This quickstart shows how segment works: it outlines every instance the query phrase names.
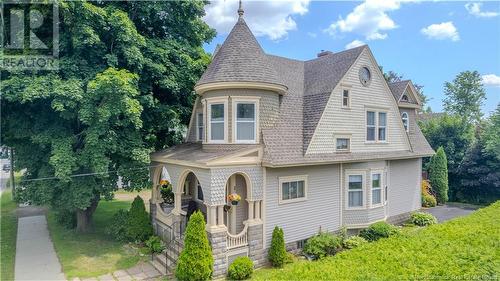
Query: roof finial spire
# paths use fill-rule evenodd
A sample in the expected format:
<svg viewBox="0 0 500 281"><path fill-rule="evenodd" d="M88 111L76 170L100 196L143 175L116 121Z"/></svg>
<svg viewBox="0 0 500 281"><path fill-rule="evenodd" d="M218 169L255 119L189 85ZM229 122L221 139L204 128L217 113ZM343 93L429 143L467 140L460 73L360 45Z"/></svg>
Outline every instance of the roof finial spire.
<svg viewBox="0 0 500 281"><path fill-rule="evenodd" d="M240 19L241 17L242 19L242 17L244 13L244 11L242 7L242 0L239 0L239 7L237 11Z"/></svg>

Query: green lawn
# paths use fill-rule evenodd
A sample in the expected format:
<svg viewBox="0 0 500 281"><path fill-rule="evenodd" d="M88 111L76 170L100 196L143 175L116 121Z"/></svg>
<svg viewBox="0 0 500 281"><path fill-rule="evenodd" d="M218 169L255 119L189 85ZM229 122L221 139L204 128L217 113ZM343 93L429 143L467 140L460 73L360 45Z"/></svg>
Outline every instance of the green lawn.
<svg viewBox="0 0 500 281"><path fill-rule="evenodd" d="M263 269L255 271L253 279L258 280L420 280L469 280L483 278L480 280L495 280L500 277L500 201L499 201L466 217L458 218L439 225L405 231L399 236L380 240L376 242L367 244L359 248L343 252L335 256L314 262L303 261L290 264L281 269Z"/></svg>
<svg viewBox="0 0 500 281"><path fill-rule="evenodd" d="M15 214L16 204L12 200L11 195L11 191L4 191L1 196L1 218L0 216L1 223L0 236L1 254L1 258L0 262L1 266L0 280L14 280L14 270L16 246L17 228L17 218Z"/></svg>
<svg viewBox="0 0 500 281"><path fill-rule="evenodd" d="M98 206L93 218L94 226L94 232L86 234L78 234L71 230L66 229L58 224L55 219L54 213L49 212L48 219L49 227L51 235L58 257L62 264L63 270L68 279L75 277L94 277L115 271L119 269L126 269L133 266L142 259L135 249L125 243L116 242L109 237L105 235L104 230L114 213L121 209L130 209L131 201L122 201L114 200L112 201L101 201Z"/></svg>

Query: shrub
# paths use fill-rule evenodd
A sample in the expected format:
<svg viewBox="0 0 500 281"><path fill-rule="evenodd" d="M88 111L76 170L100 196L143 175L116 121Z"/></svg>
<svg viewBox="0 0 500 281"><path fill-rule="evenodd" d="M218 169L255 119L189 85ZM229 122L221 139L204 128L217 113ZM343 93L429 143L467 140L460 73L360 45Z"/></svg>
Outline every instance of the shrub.
<svg viewBox="0 0 500 281"><path fill-rule="evenodd" d="M391 236L399 232L399 230L394 226L385 222L378 222L371 225L366 229L365 229L360 232L360 236L367 240L371 242L377 240L381 238L386 238Z"/></svg>
<svg viewBox="0 0 500 281"><path fill-rule="evenodd" d="M212 274L214 261L213 259L212 252L205 229L205 222L202 212L196 211L190 218L185 233L184 248L179 257L176 270L175 275L180 281L197 280L207 280L211 278Z"/></svg>
<svg viewBox="0 0 500 281"><path fill-rule="evenodd" d="M341 237L325 232L321 232L307 240L303 250L305 254L311 255L318 259L323 258L330 255L333 255L341 249L342 245L342 241Z"/></svg>
<svg viewBox="0 0 500 281"><path fill-rule="evenodd" d="M120 210L114 214L111 220L105 230L105 233L110 236L114 239L118 241L123 242L130 241L127 230L128 216L128 211L126 210Z"/></svg>
<svg viewBox="0 0 500 281"><path fill-rule="evenodd" d="M413 224L419 226L425 226L435 224L437 223L437 219L432 214L421 212L416 212L411 214L410 221Z"/></svg>
<svg viewBox="0 0 500 281"><path fill-rule="evenodd" d="M251 259L245 256L246 257L237 257L230 266L228 270L228 277L233 280L243 280L248 278L252 276L253 270L253 263Z"/></svg>
<svg viewBox="0 0 500 281"><path fill-rule="evenodd" d="M134 200L131 207L128 215L127 226L127 234L132 241L140 241L142 242L148 239L153 233L152 225L151 224L149 215L146 211L143 199L138 195Z"/></svg>
<svg viewBox="0 0 500 281"><path fill-rule="evenodd" d="M351 237L350 237L345 240L344 239L343 245L345 249L352 249L357 247L368 242L365 238L358 236L353 236Z"/></svg>
<svg viewBox="0 0 500 281"><path fill-rule="evenodd" d="M422 195L421 199L422 203L422 207L435 207L437 204L436 198L434 196L431 192L431 187L429 181L425 180L423 180L421 184L422 191Z"/></svg>
<svg viewBox="0 0 500 281"><path fill-rule="evenodd" d="M269 260L274 267L282 267L286 260L286 253L283 230L277 226L276 226L273 231L271 245L268 256Z"/></svg>
<svg viewBox="0 0 500 281"><path fill-rule="evenodd" d="M157 236L151 236L145 243L146 246L148 250L151 255L152 260L153 259L153 255L156 254L161 253L165 248L165 247L162 243L160 238Z"/></svg>
<svg viewBox="0 0 500 281"><path fill-rule="evenodd" d="M435 155L431 159L429 169L429 176L430 182L433 188L436 192L437 198L436 198L438 203L442 204L448 201L448 177L447 160L446 155L442 147L439 147Z"/></svg>
<svg viewBox="0 0 500 281"><path fill-rule="evenodd" d="M73 229L77 226L77 222L76 213L72 211L62 210L57 210L56 213L56 221L61 225L68 229Z"/></svg>

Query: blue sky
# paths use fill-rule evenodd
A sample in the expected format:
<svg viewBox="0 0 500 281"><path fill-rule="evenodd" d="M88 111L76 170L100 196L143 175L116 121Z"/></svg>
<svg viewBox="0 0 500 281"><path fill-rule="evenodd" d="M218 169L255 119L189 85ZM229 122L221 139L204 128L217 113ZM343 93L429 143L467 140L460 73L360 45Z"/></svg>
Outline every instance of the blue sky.
<svg viewBox="0 0 500 281"><path fill-rule="evenodd" d="M486 115L495 109L500 100L500 2L412 2L391 0L358 2L345 1L339 2L298 0L294 1L243 1L244 17L266 53L303 60L313 59L320 50L340 51L361 42L369 45L378 62L386 70L393 70L424 86L424 93L431 99L429 104L434 111L442 111L443 87L444 81L451 81L460 72L466 70L478 70L483 76L487 97L483 110ZM207 15L204 20L218 31L217 37L204 48L211 53L217 44L222 43L236 20L237 0L214 1L206 7Z"/></svg>

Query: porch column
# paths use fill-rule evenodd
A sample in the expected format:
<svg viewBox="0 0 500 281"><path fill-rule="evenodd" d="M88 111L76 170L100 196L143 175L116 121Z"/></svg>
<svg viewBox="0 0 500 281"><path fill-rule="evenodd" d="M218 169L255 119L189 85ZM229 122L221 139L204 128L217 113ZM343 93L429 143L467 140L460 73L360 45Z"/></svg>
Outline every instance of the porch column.
<svg viewBox="0 0 500 281"><path fill-rule="evenodd" d="M261 218L261 200L257 200L259 201L255 201L255 218L256 220L260 220Z"/></svg>
<svg viewBox="0 0 500 281"><path fill-rule="evenodd" d="M207 228L210 228L216 226L217 222L216 221L217 215L216 208L218 207L214 206L208 206L207 204Z"/></svg>
<svg viewBox="0 0 500 281"><path fill-rule="evenodd" d="M174 208L173 212L178 215L181 214L182 198L182 193L174 193Z"/></svg>
<svg viewBox="0 0 500 281"><path fill-rule="evenodd" d="M220 226L224 226L224 209L223 211L224 205L219 205L221 206L217 206L217 225Z"/></svg>
<svg viewBox="0 0 500 281"><path fill-rule="evenodd" d="M248 205L248 221L252 221L254 218L254 203L256 202L247 199Z"/></svg>

